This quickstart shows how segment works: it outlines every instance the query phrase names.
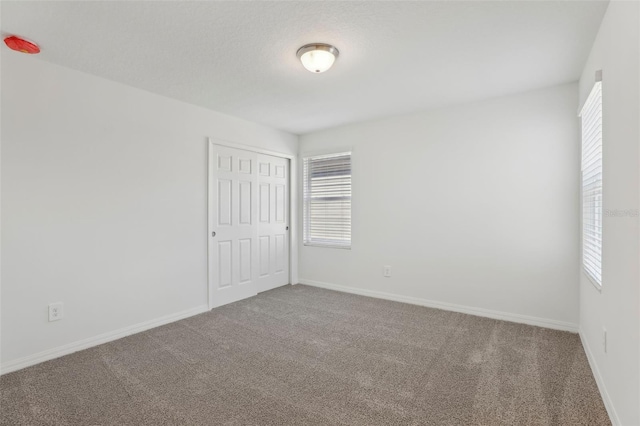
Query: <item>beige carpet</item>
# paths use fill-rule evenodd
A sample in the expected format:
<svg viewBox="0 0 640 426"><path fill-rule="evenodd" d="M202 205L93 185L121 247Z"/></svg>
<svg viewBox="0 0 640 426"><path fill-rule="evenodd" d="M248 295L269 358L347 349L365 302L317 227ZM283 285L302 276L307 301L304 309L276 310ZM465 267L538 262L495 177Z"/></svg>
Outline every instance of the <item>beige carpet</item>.
<svg viewBox="0 0 640 426"><path fill-rule="evenodd" d="M0 421L2 425L452 425L605 425L609 422L578 335L319 289L300 285L283 287L213 311L45 363L1 377Z"/></svg>

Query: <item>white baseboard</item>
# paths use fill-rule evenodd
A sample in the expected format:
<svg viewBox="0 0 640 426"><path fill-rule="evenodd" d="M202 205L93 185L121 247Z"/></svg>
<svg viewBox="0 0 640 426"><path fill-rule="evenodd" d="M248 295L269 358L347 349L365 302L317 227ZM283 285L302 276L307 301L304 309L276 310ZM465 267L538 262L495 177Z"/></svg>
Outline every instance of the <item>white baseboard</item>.
<svg viewBox="0 0 640 426"><path fill-rule="evenodd" d="M298 283L317 287L377 298L417 305L489 318L530 325L564 331L578 333L578 325L573 323L503 312L486 309L435 301L419 298L394 294L385 292L350 287L334 284L304 279L299 279Z"/></svg>
<svg viewBox="0 0 640 426"><path fill-rule="evenodd" d="M580 330L579 335L587 357L590 366L601 396L610 419L613 426L617 426L622 425L606 388L600 372L594 358L591 348L583 334L582 330Z"/></svg>
<svg viewBox="0 0 640 426"><path fill-rule="evenodd" d="M196 315L208 311L207 305L201 305L201 306L140 323L113 331L47 350L31 355L0 364L0 374L5 374L66 355L131 335Z"/></svg>

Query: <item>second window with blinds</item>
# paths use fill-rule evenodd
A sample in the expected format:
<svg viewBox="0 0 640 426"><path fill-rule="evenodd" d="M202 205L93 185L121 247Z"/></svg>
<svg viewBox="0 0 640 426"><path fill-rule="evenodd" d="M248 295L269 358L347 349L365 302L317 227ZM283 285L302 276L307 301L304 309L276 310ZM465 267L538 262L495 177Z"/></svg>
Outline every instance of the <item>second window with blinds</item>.
<svg viewBox="0 0 640 426"><path fill-rule="evenodd" d="M602 199L603 191L602 173L603 169L603 146L602 119L603 115L602 100L602 86L600 73L598 73L596 82L581 112L582 130L582 201L583 205L582 224L582 256L584 272L598 289L602 287L602 235L603 203Z"/></svg>
<svg viewBox="0 0 640 426"><path fill-rule="evenodd" d="M305 157L303 161L303 237L305 245L341 248L351 248L351 152L346 152Z"/></svg>

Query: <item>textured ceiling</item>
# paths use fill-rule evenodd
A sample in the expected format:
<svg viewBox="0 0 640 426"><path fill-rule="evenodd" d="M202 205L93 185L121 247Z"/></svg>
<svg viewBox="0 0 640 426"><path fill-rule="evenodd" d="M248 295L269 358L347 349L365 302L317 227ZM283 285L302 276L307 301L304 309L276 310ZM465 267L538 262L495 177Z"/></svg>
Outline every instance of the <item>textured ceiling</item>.
<svg viewBox="0 0 640 426"><path fill-rule="evenodd" d="M76 69L201 106L299 134L342 124L545 87L577 80L608 3L597 1L537 1L311 2L184 2L134 1L124 2L2 1L2 34L18 34L38 42L43 50L38 59ZM334 67L324 74L307 73L295 56L297 48L312 41L335 44L341 53ZM3 44L3 54L9 53Z"/></svg>

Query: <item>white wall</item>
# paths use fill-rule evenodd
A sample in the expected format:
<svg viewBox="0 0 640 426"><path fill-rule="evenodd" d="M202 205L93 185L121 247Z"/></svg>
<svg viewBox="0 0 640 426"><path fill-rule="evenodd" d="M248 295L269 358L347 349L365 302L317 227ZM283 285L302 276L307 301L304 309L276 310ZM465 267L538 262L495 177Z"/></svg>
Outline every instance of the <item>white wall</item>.
<svg viewBox="0 0 640 426"><path fill-rule="evenodd" d="M75 71L55 66L24 55L3 52L2 78L2 366L11 366L28 356L161 317L203 307L207 302L207 136L290 154L297 154L296 136ZM58 301L65 302L65 318L60 322L47 323L47 304Z"/></svg>
<svg viewBox="0 0 640 426"><path fill-rule="evenodd" d="M601 294L581 271L580 280L580 325L581 335L614 422L625 425L640 425L639 361L640 323L639 299L640 275L639 220L635 214L609 217L605 214L603 225L603 286ZM640 89L639 46L639 33L640 10L639 3L612 1L609 6L580 81L580 106L586 99L593 85L596 70L603 70L603 201L605 210L638 210L640 206L639 163L640 123L639 93ZM605 354L602 342L603 326L607 331L607 351Z"/></svg>
<svg viewBox="0 0 640 426"><path fill-rule="evenodd" d="M459 309L567 329L578 329L579 147L577 110L577 83L460 106L351 125L300 136L300 154L333 147L353 147L353 173L352 250L311 247L301 247L299 254L300 282L326 286L420 303L427 301L447 304L447 308ZM382 265L392 265L394 275L387 279L382 276Z"/></svg>

